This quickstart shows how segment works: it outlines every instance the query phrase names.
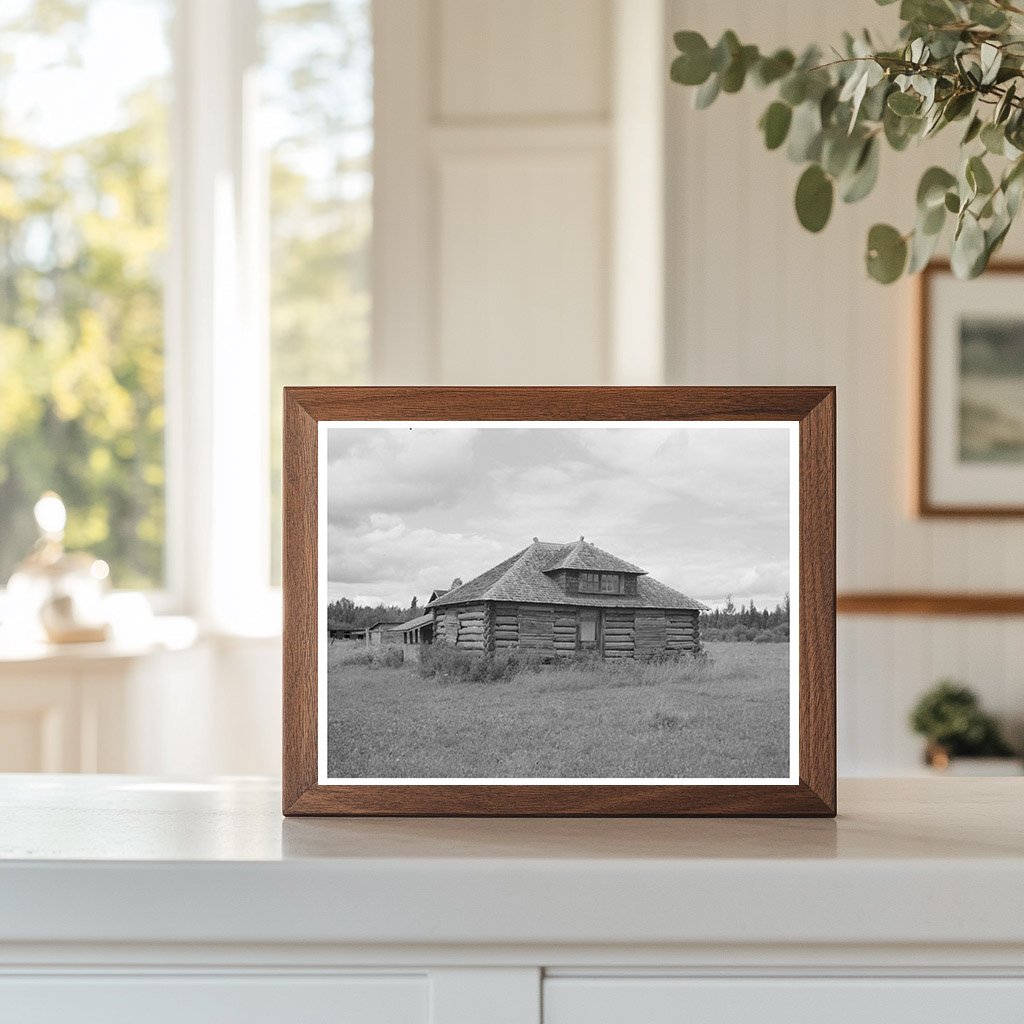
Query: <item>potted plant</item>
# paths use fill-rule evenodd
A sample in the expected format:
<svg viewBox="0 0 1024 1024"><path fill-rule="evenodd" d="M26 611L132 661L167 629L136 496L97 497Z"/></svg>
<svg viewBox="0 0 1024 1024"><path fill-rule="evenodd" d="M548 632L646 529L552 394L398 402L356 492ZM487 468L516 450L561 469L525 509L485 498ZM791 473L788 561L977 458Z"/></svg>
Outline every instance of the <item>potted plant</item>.
<svg viewBox="0 0 1024 1024"><path fill-rule="evenodd" d="M941 681L921 697L910 716L912 730L926 738L925 763L940 771L949 770L956 759L999 759L996 765L974 763L966 774L987 774L992 767L999 774L1019 774L1019 765L1013 751L1004 738L996 721L982 709L975 693L966 686L948 679ZM1013 759L1013 766L1006 759Z"/></svg>
<svg viewBox="0 0 1024 1024"><path fill-rule="evenodd" d="M765 54L727 30L713 47L697 31L676 32L677 55L670 68L673 81L696 88L695 106L705 109L721 94L736 93L749 82L776 93L758 123L769 151L785 146L788 159L805 167L796 186L795 203L798 220L808 231L818 232L828 223L837 194L846 203L858 202L870 193L879 177L881 148L904 151L912 141L928 138L956 124L962 132L957 166L928 168L919 182L913 226L908 230L876 223L868 232L866 254L867 273L884 285L923 268L933 256L945 226L954 223L950 262L959 278L977 277L1002 243L1024 199L1024 2L1020 0L902 0L897 11L901 24L896 44L879 46L866 31L856 37L847 32L828 52L813 46L799 56L787 49ZM896 0L875 0L882 7Z"/></svg>

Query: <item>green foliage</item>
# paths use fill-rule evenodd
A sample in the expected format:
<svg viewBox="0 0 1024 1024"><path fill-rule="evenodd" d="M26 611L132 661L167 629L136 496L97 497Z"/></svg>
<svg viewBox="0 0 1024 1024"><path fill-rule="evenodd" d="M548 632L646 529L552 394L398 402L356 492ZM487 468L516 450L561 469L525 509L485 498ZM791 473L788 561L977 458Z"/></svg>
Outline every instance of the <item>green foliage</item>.
<svg viewBox="0 0 1024 1024"><path fill-rule="evenodd" d="M923 695L910 716L910 723L913 730L944 749L952 756L1007 756L1014 753L1004 739L995 720L981 709L976 695L968 688L950 680L943 680Z"/></svg>
<svg viewBox="0 0 1024 1024"><path fill-rule="evenodd" d="M761 87L773 85L777 94L758 122L768 150L779 149L786 140L788 159L807 165L796 186L795 204L798 221L809 231L820 232L830 220L836 193L849 204L869 196L879 178L881 141L898 152L960 120L966 125L961 144L962 159L957 169L930 168L920 181L914 226L905 233L888 225L874 225L869 234L865 265L870 276L885 285L924 267L938 246L949 213L953 213L952 268L961 279L979 276L1002 243L1020 207L1024 181L1024 11L1011 0L901 0L899 44L887 48L877 46L866 32L858 39L846 33L842 46L827 59L813 46L798 57L786 49L765 55L727 30L713 48L695 31L675 33L679 55L672 63L671 78L682 85L699 86L694 102L700 110L711 105L721 92L737 92L749 80ZM876 0L883 7L896 0Z"/></svg>
<svg viewBox="0 0 1024 1024"><path fill-rule="evenodd" d="M16 118L9 107L0 108L0 510L0 585L36 538L30 509L44 489L58 490L70 511L66 539L69 548L90 550L109 562L116 587L154 587L163 582L164 510L164 395L163 290L158 269L166 253L168 115L165 82L155 75L127 98L115 125L72 140L52 139ZM45 50L55 67L74 67L87 13L83 6L37 0L0 19L0 93L26 88L17 62L18 53Z"/></svg>

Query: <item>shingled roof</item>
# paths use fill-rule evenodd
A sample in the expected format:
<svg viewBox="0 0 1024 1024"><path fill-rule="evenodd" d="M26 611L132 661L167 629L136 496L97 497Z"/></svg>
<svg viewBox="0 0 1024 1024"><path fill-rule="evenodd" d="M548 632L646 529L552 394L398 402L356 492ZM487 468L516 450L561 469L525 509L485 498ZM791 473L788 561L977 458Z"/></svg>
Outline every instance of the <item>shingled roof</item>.
<svg viewBox="0 0 1024 1024"><path fill-rule="evenodd" d="M575 569L587 571L599 571L640 574L646 574L646 570L609 553L586 541L582 537L577 541L563 547L563 551L543 571L551 572L563 569Z"/></svg>
<svg viewBox="0 0 1024 1024"><path fill-rule="evenodd" d="M560 544L538 540L482 574L429 603L430 608L486 601L605 607L706 610L706 606L652 578L639 568L582 541ZM638 573L636 596L605 594L568 594L546 573L559 568L578 568L591 569L590 565L564 564L567 559L592 557L611 560L597 567L606 571ZM591 556L589 551L581 550L574 554L574 550L585 548L598 554Z"/></svg>

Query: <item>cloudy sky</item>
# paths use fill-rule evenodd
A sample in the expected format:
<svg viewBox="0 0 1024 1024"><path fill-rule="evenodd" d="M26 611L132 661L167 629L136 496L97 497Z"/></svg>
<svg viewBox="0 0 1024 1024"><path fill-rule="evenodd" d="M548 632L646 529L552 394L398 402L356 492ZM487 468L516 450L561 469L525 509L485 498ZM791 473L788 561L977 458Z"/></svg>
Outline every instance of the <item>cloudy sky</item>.
<svg viewBox="0 0 1024 1024"><path fill-rule="evenodd" d="M359 603L408 605L414 594L423 605L434 588L447 587L456 575L465 582L538 539L565 543L581 537L647 570L654 578L714 607L731 594L737 606L752 599L760 606L779 603L789 589L789 432L769 427L578 428L328 427L328 588L331 601L346 595Z"/></svg>

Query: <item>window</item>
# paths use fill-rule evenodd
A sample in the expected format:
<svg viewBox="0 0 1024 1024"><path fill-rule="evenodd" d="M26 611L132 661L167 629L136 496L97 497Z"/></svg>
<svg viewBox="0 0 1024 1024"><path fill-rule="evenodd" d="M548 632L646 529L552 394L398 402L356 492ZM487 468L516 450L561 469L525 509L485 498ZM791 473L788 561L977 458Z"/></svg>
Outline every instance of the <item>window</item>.
<svg viewBox="0 0 1024 1024"><path fill-rule="evenodd" d="M0 13L0 516L0 587L36 538L31 509L43 490L58 490L69 509L67 544L90 550L110 563L112 582L118 587L157 588L164 583L165 515L163 272L168 236L168 122L171 86L171 0L82 0L76 4L16 0Z"/></svg>
<svg viewBox="0 0 1024 1024"><path fill-rule="evenodd" d="M597 641L598 619L599 612L593 611L581 610L579 614L579 639L581 645L596 645Z"/></svg>
<svg viewBox="0 0 1024 1024"><path fill-rule="evenodd" d="M373 131L371 0L75 0L12 0L0 6L0 523L0 587L36 538L31 511L42 490L57 489L69 508L67 543L105 558L115 587L170 592L158 605L201 615L216 627L273 630L280 603L271 589L279 562L281 386L293 383L363 384L368 376Z"/></svg>
<svg viewBox="0 0 1024 1024"><path fill-rule="evenodd" d="M276 583L280 563L281 451L281 390L284 385L366 383L368 378L371 301L369 268L372 206L372 44L370 0L262 0L261 128L269 165L269 350L271 565Z"/></svg>
<svg viewBox="0 0 1024 1024"><path fill-rule="evenodd" d="M591 572L581 572L579 576L579 591L582 593L599 593L599 574Z"/></svg>
<svg viewBox="0 0 1024 1024"><path fill-rule="evenodd" d="M604 594L618 594L622 592L621 582L622 578L620 574L608 574L602 573L600 579L600 592Z"/></svg>

